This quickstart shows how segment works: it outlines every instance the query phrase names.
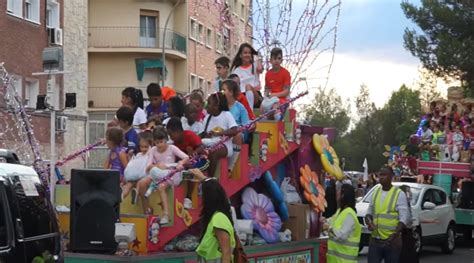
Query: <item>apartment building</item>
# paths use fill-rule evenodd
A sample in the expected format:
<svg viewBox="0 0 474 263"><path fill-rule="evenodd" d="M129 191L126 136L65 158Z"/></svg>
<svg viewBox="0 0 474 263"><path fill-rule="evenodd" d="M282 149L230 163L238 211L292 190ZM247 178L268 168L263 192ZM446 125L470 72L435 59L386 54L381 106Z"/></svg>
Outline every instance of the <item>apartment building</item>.
<svg viewBox="0 0 474 263"><path fill-rule="evenodd" d="M42 53L45 48L52 47L62 48L63 20L63 0L6 0L0 2L0 62L4 62L5 67L14 79L14 86L28 111L32 116L31 122L34 126L34 133L41 146L41 150L45 159L49 158L50 130L49 114L45 112L35 112L37 96L46 94L47 86L54 88L54 95L49 102L58 107L64 103L63 79L61 75L52 75L48 81L48 75L37 75L33 73L45 72ZM13 134L8 138L2 137L4 145L20 139L18 134ZM62 133L56 133L56 139L61 149L64 137ZM1 112L6 113L5 102L2 95ZM10 119L10 125L15 125L14 121Z"/></svg>
<svg viewBox="0 0 474 263"><path fill-rule="evenodd" d="M208 0L204 1L196 0L191 0L189 3L189 45L188 56L189 84L190 90L199 89L203 90L206 94L213 93L213 86L216 76L214 61L221 56L227 56L232 60L236 53L241 43L251 43L252 27L250 16L252 8L252 0L228 0L218 1Z"/></svg>
<svg viewBox="0 0 474 263"><path fill-rule="evenodd" d="M128 0L88 0L88 100L90 143L104 136L107 122L114 118L115 112L121 105L121 91L128 86L141 88L146 96L146 86L153 81L161 84L163 79L165 84L183 92L187 92L187 18L187 2L178 0L162 1ZM165 60L163 60L163 34L166 21L169 15L164 46L165 54Z"/></svg>

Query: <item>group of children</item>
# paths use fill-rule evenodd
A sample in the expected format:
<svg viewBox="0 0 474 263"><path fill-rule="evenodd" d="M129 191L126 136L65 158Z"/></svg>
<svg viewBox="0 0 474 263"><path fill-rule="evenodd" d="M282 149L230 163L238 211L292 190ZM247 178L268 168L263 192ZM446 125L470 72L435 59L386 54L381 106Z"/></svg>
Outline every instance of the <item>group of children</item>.
<svg viewBox="0 0 474 263"><path fill-rule="evenodd" d="M462 160L470 156L460 156L464 153L468 153L469 151L471 142L474 137L474 127L472 123L472 118L473 118L471 106L466 107L461 114L459 114L457 105L453 104L450 111L446 110L445 106L441 107L434 105L432 105L430 113L427 114L422 124L421 141L420 146L422 153L427 152L431 153L430 156L426 156L426 158L444 161L465 161L469 162L471 160Z"/></svg>
<svg viewBox="0 0 474 263"><path fill-rule="evenodd" d="M104 166L108 169L114 169L120 171L123 199L131 193L133 203L140 197L146 214L153 214L147 198L155 189L159 191L163 209L160 224L167 224L169 220L169 208L166 189L180 184L184 174L194 174L196 169L207 170L208 176L214 177L220 159L229 157L229 171L234 167L239 154L241 144L247 142L250 137L247 131L239 132L238 127L246 124L255 119L254 108L261 107L261 113L276 110L268 119L281 120L281 103L285 103L290 91L290 74L281 65L283 53L281 49L275 47L271 52L270 61L273 67L266 72L264 94L262 97L259 75L264 70L260 60L255 61L256 52L251 45L245 43L241 45L230 67L230 60L226 57L220 57L215 62L217 77L215 84L215 92L208 97L205 104L203 92L195 91L184 97L177 96L173 90L154 83L148 84L147 91L149 103L145 108L141 90L131 87L125 88L122 93L122 106L116 112L116 119L109 124L106 133L106 143L110 151ZM193 205L191 197L195 188L193 180L189 180L186 197L183 204L186 209L191 209ZM213 147L212 151L204 150L218 143L224 136L233 138L224 143L223 147ZM200 156L196 161L190 162L191 157ZM181 171L170 177L173 169Z"/></svg>

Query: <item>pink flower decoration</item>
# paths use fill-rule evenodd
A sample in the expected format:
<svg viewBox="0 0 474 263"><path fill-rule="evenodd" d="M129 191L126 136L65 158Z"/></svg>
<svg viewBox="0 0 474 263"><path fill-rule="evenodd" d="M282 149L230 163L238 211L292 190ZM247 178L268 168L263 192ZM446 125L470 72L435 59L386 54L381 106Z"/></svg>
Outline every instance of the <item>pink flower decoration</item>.
<svg viewBox="0 0 474 263"><path fill-rule="evenodd" d="M278 232L282 227L282 223L280 218L278 214L274 211L274 207L270 199L266 196L262 194L258 194L254 189L250 188L246 188L243 193L242 198L243 203L241 209L242 216L246 219L252 220L254 229L258 231L261 236L266 242L270 243L274 243L279 241L279 237Z"/></svg>

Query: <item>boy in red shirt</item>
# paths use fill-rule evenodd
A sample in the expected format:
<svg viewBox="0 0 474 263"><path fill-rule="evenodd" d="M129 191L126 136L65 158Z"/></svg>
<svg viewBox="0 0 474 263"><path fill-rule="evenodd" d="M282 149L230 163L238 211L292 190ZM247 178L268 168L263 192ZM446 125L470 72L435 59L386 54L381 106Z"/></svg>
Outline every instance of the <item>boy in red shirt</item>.
<svg viewBox="0 0 474 263"><path fill-rule="evenodd" d="M193 132L188 130L183 130L182 124L180 118L172 117L168 122L166 126L167 130L171 140L173 140L174 145L187 154L192 157L195 154L200 154L203 152L204 148L200 137ZM195 182L189 181L188 180L186 197L183 202L184 208L188 209L192 209L192 198L193 190L195 187ZM201 170L205 170L208 166L208 161L204 159L205 160L200 160L196 163L192 164L193 168L198 168Z"/></svg>
<svg viewBox="0 0 474 263"><path fill-rule="evenodd" d="M275 97L279 98L280 103L285 103L290 92L291 78L289 72L285 68L281 67L282 59L282 48L273 48L270 53L270 61L272 68L267 71L265 78L265 92L267 97Z"/></svg>

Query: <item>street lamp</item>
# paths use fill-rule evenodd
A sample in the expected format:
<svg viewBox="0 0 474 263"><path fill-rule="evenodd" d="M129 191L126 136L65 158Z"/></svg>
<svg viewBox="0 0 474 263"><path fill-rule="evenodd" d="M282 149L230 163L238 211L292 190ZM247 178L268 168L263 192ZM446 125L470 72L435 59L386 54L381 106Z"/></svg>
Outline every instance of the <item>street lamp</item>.
<svg viewBox="0 0 474 263"><path fill-rule="evenodd" d="M165 44L166 32L168 24L172 14L176 8L181 2L181 0L177 0L177 1L173 7L170 11L166 20L165 25L163 31L163 35L162 40L163 38L162 45L162 66L163 64L162 71L162 87L164 87L165 83L165 68L166 70L165 63L166 54L165 51Z"/></svg>

